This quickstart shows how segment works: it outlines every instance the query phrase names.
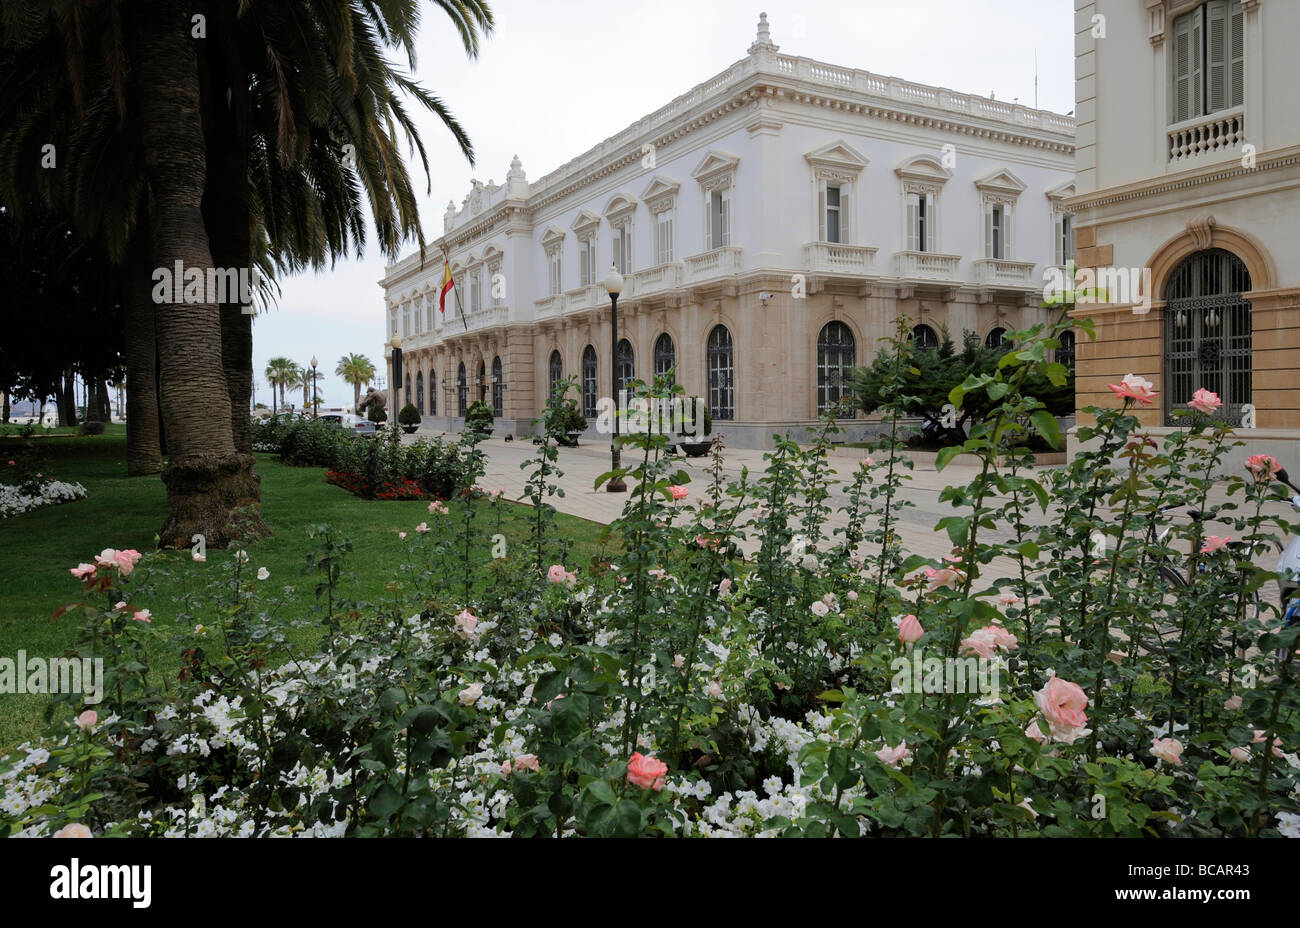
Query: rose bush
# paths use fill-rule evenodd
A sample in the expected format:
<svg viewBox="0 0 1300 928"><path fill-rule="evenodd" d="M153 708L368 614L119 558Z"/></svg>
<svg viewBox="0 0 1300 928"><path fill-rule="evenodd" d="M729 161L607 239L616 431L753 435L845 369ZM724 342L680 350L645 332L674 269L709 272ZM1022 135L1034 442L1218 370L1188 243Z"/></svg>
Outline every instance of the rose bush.
<svg viewBox="0 0 1300 928"><path fill-rule="evenodd" d="M246 555L171 575L163 564L110 551L71 571L83 594L57 618L84 623L77 655L105 658L104 700L88 725L74 696L57 705L51 733L0 761L0 832L12 834L177 835L917 835L1300 836L1300 706L1293 681L1298 628L1284 628L1280 605L1260 596L1272 573L1256 565L1271 540L1290 532L1278 470L1257 459L1244 474L1221 474L1234 434L1207 415L1216 398L1199 394L1183 428L1156 442L1143 436L1130 409L1155 395L1136 377L1117 385L1122 405L1089 411L1096 422L1079 428L1084 450L1059 470L1031 467L1024 432L1057 443L1056 421L1023 385L1062 376L1048 357L1064 321L1019 333L998 370L968 378L951 401L979 391L988 410L959 449L981 462L972 480L942 493L955 509L937 525L953 544L949 555L932 559L902 551L897 531L909 474L898 431L909 351L904 322L892 344L894 368L880 364L889 411L876 447L844 483L843 524L832 530L831 418L806 448L779 438L760 476L724 477L722 441L715 439L708 481L693 487L659 435L627 435L620 472L630 491L604 556L577 564L555 528L550 498L559 494L555 430L546 428L527 477L533 524L507 557L493 556L490 512L500 498L480 496L457 517L432 506L427 523L401 526L409 552L382 603L350 604L337 594L350 546L326 527L313 528L320 607L314 615L285 616L274 589L254 581ZM156 589L180 590L173 613L135 622L130 602ZM323 632L315 653L298 653L284 630L308 622ZM160 681L148 665L165 648L183 656L180 678ZM944 671L966 661L997 673L951 680ZM924 669L920 685L901 685L898 664ZM661 382L633 388L661 399L673 393ZM1198 509L1201 519L1178 521L1174 506Z"/></svg>

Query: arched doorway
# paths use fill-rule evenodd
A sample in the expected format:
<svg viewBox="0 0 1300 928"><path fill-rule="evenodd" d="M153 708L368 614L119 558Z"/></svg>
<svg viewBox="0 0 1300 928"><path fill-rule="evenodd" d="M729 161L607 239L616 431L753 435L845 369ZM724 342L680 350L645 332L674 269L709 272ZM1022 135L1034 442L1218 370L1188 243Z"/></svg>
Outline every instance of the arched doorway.
<svg viewBox="0 0 1300 928"><path fill-rule="evenodd" d="M1253 402L1251 303L1243 296L1252 290L1251 275L1244 261L1225 249L1210 249L1189 255L1171 273L1165 288L1164 333L1165 412L1167 425L1177 424L1173 411L1185 409L1198 388L1216 392L1224 405L1218 417L1232 425L1241 425L1245 405Z"/></svg>

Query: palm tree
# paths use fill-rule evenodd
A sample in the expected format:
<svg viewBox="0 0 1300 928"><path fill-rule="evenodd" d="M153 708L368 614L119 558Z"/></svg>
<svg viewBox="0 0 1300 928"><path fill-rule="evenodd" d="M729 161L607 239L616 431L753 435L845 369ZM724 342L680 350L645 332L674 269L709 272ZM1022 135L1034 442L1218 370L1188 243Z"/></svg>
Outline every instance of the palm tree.
<svg viewBox="0 0 1300 928"><path fill-rule="evenodd" d="M206 4L207 42L189 43L190 15L177 0L116 0L92 5L42 0L0 17L0 45L17 35L12 66L0 67L0 112L16 117L0 119L0 186L17 181L49 193L120 256L147 230L135 274L182 259L186 266L248 267L264 240L268 256L282 268L319 267L364 245L363 197L369 206L383 251L393 256L408 235L423 241L415 199L394 134L400 128L425 162L423 147L398 95L407 93L442 119L470 158L469 140L441 103L387 61L388 49L404 49L413 67L416 0L287 0L274 4ZM247 447L248 392L251 388L251 319L234 303L186 305L185 309L149 306L158 340L161 392L172 460L165 478L173 511L162 541L182 540L188 527L206 527L209 545L223 542L233 508L258 502L257 479ZM452 20L470 57L494 23L483 0L434 0ZM53 140L62 160L60 172L35 171L43 145ZM196 390L214 398L211 410L187 400ZM130 377L148 362L144 350L134 350ZM192 428L206 433L191 438L179 434ZM154 79L164 90L151 96Z"/></svg>
<svg viewBox="0 0 1300 928"><path fill-rule="evenodd" d="M354 413L360 404L361 390L362 385L371 383L376 375L376 370L373 364L367 356L353 353L341 357L336 367L335 374L354 386Z"/></svg>
<svg viewBox="0 0 1300 928"><path fill-rule="evenodd" d="M285 392L286 386L296 386L297 366L291 359L284 357L276 357L269 360L264 370L264 376L273 389L273 404L274 402L274 388L278 385L280 395L279 404L280 408L285 408Z"/></svg>

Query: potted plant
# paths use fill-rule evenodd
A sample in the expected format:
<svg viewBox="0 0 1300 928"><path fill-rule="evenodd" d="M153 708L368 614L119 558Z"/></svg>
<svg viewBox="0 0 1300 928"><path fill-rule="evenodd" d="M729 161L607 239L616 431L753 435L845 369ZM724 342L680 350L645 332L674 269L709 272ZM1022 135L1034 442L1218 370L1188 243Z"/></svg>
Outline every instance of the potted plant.
<svg viewBox="0 0 1300 928"><path fill-rule="evenodd" d="M586 429L588 424L586 418L581 414L577 402L571 398L562 401L552 417L552 428L559 443L568 447L577 447L579 438Z"/></svg>
<svg viewBox="0 0 1300 928"><path fill-rule="evenodd" d="M387 421L387 414L385 409L376 405L372 405L367 408L366 416L368 420L377 425Z"/></svg>
<svg viewBox="0 0 1300 928"><path fill-rule="evenodd" d="M494 418L492 409L485 400L476 400L468 409L465 418L465 428L477 432L484 436L491 435Z"/></svg>
<svg viewBox="0 0 1300 928"><path fill-rule="evenodd" d="M420 415L414 404L409 402L398 412L398 421L406 434L413 434L422 420Z"/></svg>
<svg viewBox="0 0 1300 928"><path fill-rule="evenodd" d="M712 417L707 405L700 397L690 397L686 406L683 421L679 422L678 443L687 456L698 457L708 454L712 444L711 439L705 438L712 433ZM694 421L695 410L703 410L703 427L701 436L700 424Z"/></svg>

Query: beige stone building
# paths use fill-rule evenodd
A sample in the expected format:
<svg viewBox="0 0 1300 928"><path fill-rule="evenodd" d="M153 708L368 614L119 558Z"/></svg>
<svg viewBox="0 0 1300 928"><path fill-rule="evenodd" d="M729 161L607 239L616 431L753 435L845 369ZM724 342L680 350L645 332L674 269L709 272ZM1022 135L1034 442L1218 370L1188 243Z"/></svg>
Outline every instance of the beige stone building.
<svg viewBox="0 0 1300 928"><path fill-rule="evenodd" d="M1076 213L1078 264L1113 278L1107 304L1082 306L1075 313L1095 320L1097 340L1078 344L1078 406L1115 404L1107 385L1131 372L1149 378L1160 392L1159 402L1139 415L1158 434L1200 387L1218 392L1248 446L1237 455L1271 452L1293 470L1300 467L1300 267L1294 259L1300 247L1300 95L1300 59L1293 46L1300 33L1300 4L1281 0L1076 0L1078 152L1076 194L1067 204Z"/></svg>
<svg viewBox="0 0 1300 928"><path fill-rule="evenodd" d="M482 398L495 406L498 433L527 434L559 377L576 377L589 421L618 380L648 379L671 368L687 393L704 397L725 440L739 447L766 447L775 431L800 433L843 394L847 369L870 362L900 313L923 341L936 340L945 324L958 339L965 329L988 341L1040 319L1044 272L1073 258L1072 218L1074 121L1066 116L784 54L773 43L765 16L746 57L554 171L531 183L516 156L503 184L476 181L460 206L448 204L443 233L422 260L414 254L389 267L383 280L388 339L400 337L406 371L393 399L396 408L410 400L424 414L424 428L456 429L469 402ZM617 353L612 340L610 299L602 283L613 265L623 276ZM457 283L443 313L438 307L445 255ZM859 435L871 425L858 417L850 428Z"/></svg>

